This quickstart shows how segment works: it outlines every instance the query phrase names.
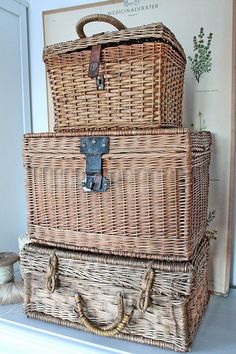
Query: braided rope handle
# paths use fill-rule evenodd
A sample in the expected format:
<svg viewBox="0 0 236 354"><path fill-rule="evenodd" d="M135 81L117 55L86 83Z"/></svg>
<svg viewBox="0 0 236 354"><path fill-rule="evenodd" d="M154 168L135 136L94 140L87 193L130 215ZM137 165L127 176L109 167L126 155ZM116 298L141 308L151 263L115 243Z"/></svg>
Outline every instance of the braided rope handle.
<svg viewBox="0 0 236 354"><path fill-rule="evenodd" d="M104 336L113 336L121 332L129 323L133 314L134 308L133 306L129 314L125 314L124 309L124 301L122 296L119 292L118 294L118 298L117 302L118 308L118 315L116 320L110 325L109 325L102 327L97 326L92 323L85 314L84 311L83 307L84 301L81 295L77 293L75 296L76 309L75 310L79 315L82 323L88 330L96 334Z"/></svg>
<svg viewBox="0 0 236 354"><path fill-rule="evenodd" d="M47 268L46 279L46 286L49 292L52 293L56 290L55 289L58 284L58 278L57 274L58 268L58 259L54 250L50 256L49 259Z"/></svg>
<svg viewBox="0 0 236 354"><path fill-rule="evenodd" d="M119 30L124 30L128 28L121 22L117 19L109 15L101 14L96 14L92 15L89 15L84 17L76 23L76 31L80 39L86 38L83 27L88 23L93 22L105 22L110 24L117 28Z"/></svg>
<svg viewBox="0 0 236 354"><path fill-rule="evenodd" d="M146 272L144 275L139 296L138 302L138 306L139 310L143 313L146 311L150 304L150 299L152 286L154 281L155 273L155 272L152 268L152 263L150 263Z"/></svg>

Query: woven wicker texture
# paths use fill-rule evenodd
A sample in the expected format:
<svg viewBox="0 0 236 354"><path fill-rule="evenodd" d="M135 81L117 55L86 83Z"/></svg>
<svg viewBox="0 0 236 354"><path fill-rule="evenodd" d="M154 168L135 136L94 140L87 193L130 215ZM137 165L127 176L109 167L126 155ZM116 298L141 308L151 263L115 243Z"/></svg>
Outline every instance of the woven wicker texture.
<svg viewBox="0 0 236 354"><path fill-rule="evenodd" d="M84 26L89 23L92 22L105 22L110 24L114 26L116 29L121 30L126 30L127 28L124 24L114 17L110 16L111 15L99 14L92 15L94 14L90 15L88 15L79 20L76 25L76 31L80 39L85 38L86 38L86 35L84 31Z"/></svg>
<svg viewBox="0 0 236 354"><path fill-rule="evenodd" d="M99 127L178 127L182 126L182 102L184 73L186 61L182 47L177 41L173 33L160 23L103 34L87 38L52 45L45 48L43 57L48 74L53 98L55 119L55 130ZM88 70L91 51L91 47L98 44L102 44L102 52L99 75L103 75L105 82L105 90L97 91L95 80L88 77Z"/></svg>
<svg viewBox="0 0 236 354"><path fill-rule="evenodd" d="M196 328L202 316L208 300L207 281L207 265L209 246L209 241L204 239L197 251L192 262L167 262L149 261L112 256L94 255L86 253L65 251L31 244L25 246L21 256L21 264L25 286L25 311L27 316L76 328L91 331L95 333L163 347L184 352L189 349ZM51 258L57 258L57 281L54 290L47 289L48 278L51 273ZM140 308L140 301L144 296L147 304L146 308ZM154 272L149 292L148 287L150 271Z"/></svg>
<svg viewBox="0 0 236 354"><path fill-rule="evenodd" d="M26 172L26 182L28 213L28 231L31 239L35 242L81 250L157 259L186 260L191 258L195 249L204 235L207 221L209 165L211 134L204 132L190 132L186 129L157 130L110 131L110 152L102 157L103 174L109 181L110 187L105 193L83 192L81 184L84 178L85 166L85 157L80 152L80 135L90 135L83 132L48 134L30 134L25 136L24 145L24 161ZM96 133L102 135L109 132L104 131ZM89 134L97 135L94 131Z"/></svg>

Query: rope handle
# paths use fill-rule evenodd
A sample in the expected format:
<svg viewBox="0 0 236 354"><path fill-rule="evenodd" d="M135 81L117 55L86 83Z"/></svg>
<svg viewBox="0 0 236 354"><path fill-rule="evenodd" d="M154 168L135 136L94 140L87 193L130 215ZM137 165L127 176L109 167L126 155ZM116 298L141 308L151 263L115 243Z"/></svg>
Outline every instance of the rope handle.
<svg viewBox="0 0 236 354"><path fill-rule="evenodd" d="M101 14L96 14L92 15L89 15L84 17L76 23L76 31L80 39L86 38L83 27L87 24L91 22L105 22L110 24L117 28L119 30L124 30L128 28L121 22L117 19L109 15Z"/></svg>
<svg viewBox="0 0 236 354"><path fill-rule="evenodd" d="M54 250L50 256L49 258L46 276L46 286L49 292L52 293L56 290L55 289L58 285L58 277L57 273L58 269L58 259Z"/></svg>
<svg viewBox="0 0 236 354"><path fill-rule="evenodd" d="M129 323L132 317L134 311L134 307L132 305L132 308L129 314L125 314L124 309L124 301L122 296L119 292L118 295L117 301L118 309L118 315L114 322L110 325L100 327L92 323L85 314L83 309L84 301L82 297L78 292L75 296L75 300L76 306L75 312L79 314L80 319L83 325L90 331L96 334L104 336L113 336L121 332Z"/></svg>
<svg viewBox="0 0 236 354"><path fill-rule="evenodd" d="M148 267L148 268L143 277L143 279L139 296L138 303L138 309L143 313L146 311L150 304L150 299L152 286L154 281L155 273L155 272L152 268L152 262L151 262Z"/></svg>
<svg viewBox="0 0 236 354"><path fill-rule="evenodd" d="M133 308L129 315L125 314L124 307L124 301L122 295L118 293L117 303L118 307L118 315L116 320L110 325L105 326L102 328L93 325L83 312L83 300L80 294L75 294L75 300L77 307L77 312L79 313L82 323L91 331L98 334L107 335L113 335L121 332L124 328L129 322L132 316L133 312ZM155 272L152 266L152 262L150 262L146 271L143 276L141 287L137 304L138 309L143 313L146 311L150 304L150 300L152 287L154 282ZM58 259L54 250L49 258L46 276L46 286L49 292L52 294L59 285L58 272Z"/></svg>

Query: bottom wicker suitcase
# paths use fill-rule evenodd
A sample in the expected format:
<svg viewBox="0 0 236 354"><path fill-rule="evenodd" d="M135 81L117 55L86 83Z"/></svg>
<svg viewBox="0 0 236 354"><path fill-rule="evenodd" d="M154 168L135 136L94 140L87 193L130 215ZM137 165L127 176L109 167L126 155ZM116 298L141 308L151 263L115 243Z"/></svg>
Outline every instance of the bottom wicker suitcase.
<svg viewBox="0 0 236 354"><path fill-rule="evenodd" d="M25 245L21 255L21 263L25 286L25 313L29 317L93 332L97 334L130 340L136 342L150 344L178 351L187 351L191 344L195 330L201 319L208 301L207 278L207 266L209 247L209 241L205 238L200 245L191 262L173 262L149 261L137 259L103 255L96 255L80 252L63 250L31 244Z"/></svg>

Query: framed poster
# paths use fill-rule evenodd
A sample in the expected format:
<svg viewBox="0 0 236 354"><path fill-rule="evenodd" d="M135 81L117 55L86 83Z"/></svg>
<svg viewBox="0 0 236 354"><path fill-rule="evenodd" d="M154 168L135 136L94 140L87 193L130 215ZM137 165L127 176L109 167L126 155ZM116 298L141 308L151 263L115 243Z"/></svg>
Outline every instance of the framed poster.
<svg viewBox="0 0 236 354"><path fill-rule="evenodd" d="M184 49L187 57L187 64L185 78L183 113L183 125L198 130L209 130L213 134L212 157L210 172L210 186L209 209L212 221L208 228L217 239L211 243L211 256L209 276L209 286L212 291L222 294L227 294L229 286L231 245L232 234L234 169L235 95L235 79L234 66L235 56L233 44L233 24L234 0L119 0L114 0L68 8L52 10L43 12L44 37L45 45L76 39L77 35L75 29L77 21L86 15L99 13L112 15L129 27L161 21L173 31ZM85 26L85 31L88 36L101 32L113 30L110 25L103 23L92 23ZM48 102L49 124L51 130L53 127L53 108L50 90L48 86Z"/></svg>

